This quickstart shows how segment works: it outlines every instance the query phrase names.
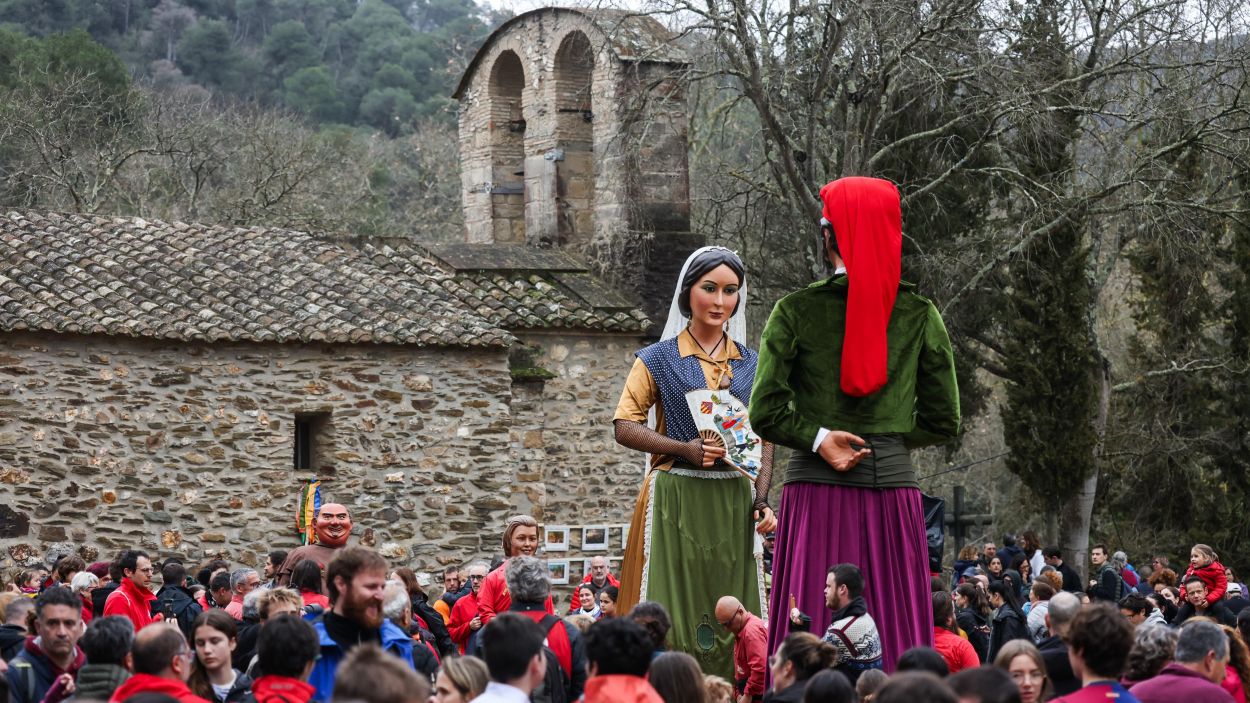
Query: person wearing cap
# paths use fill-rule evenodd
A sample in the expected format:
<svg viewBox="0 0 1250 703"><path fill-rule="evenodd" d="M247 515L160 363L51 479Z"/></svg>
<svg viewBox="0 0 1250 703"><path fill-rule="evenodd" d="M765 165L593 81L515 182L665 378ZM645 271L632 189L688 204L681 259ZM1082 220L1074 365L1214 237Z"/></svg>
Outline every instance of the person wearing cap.
<svg viewBox="0 0 1250 703"><path fill-rule="evenodd" d="M764 329L750 408L752 425L763 439L792 447L780 505L771 612L788 613L791 598L798 609L827 620L829 614L823 606L823 576L829 565L847 562L863 565L868 610L893 614L880 622L885 670L892 670L900 654L909 647L932 644L933 628L924 515L916 473L909 456L909 449L946 442L960 433L960 411L952 347L938 309L901 278L902 219L899 192L892 182L875 178L849 177L830 182L821 189L823 212L819 244L834 274L779 300ZM787 633L789 617L770 617L770 651L777 649Z"/></svg>
<svg viewBox="0 0 1250 703"><path fill-rule="evenodd" d="M1237 615L1250 604L1246 597L1241 584L1234 582L1230 582L1227 588L1225 598L1223 602L1224 607L1228 610L1235 616Z"/></svg>

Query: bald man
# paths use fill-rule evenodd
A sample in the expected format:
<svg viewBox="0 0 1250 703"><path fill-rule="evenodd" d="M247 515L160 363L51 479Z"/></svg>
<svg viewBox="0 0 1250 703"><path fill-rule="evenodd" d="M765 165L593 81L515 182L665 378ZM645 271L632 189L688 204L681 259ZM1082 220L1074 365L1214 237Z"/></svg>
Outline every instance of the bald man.
<svg viewBox="0 0 1250 703"><path fill-rule="evenodd" d="M352 520L349 512L344 505L336 503L326 503L321 506L314 519L314 527L317 537L317 543L302 546L292 550L279 568L277 581L280 586L287 586L292 572L296 565L307 559L311 559L320 565L324 575L325 568L338 552L346 545L352 529Z"/></svg>
<svg viewBox="0 0 1250 703"><path fill-rule="evenodd" d="M718 600L715 609L715 617L722 626L735 636L734 657L736 702L741 703L751 703L762 700L765 689L765 679L767 668L767 630L760 617L747 611L738 599L732 596L724 596Z"/></svg>
<svg viewBox="0 0 1250 703"><path fill-rule="evenodd" d="M193 652L179 629L175 626L160 624L140 630L135 636L131 653L135 673L117 688L110 699L110 703L118 703L140 693L165 695L183 703L210 703L191 692L186 683L192 667Z"/></svg>

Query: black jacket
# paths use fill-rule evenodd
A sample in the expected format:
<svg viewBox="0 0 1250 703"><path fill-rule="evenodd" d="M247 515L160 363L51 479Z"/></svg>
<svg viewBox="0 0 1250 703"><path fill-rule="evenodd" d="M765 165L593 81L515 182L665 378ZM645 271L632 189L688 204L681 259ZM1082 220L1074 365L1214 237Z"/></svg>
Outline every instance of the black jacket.
<svg viewBox="0 0 1250 703"><path fill-rule="evenodd" d="M110 594L120 586L120 582L111 582L107 585L96 589L91 592L91 596L93 613L93 618L103 617L105 602Z"/></svg>
<svg viewBox="0 0 1250 703"><path fill-rule="evenodd" d="M1054 688L1054 693L1056 697L1074 693L1082 687L1082 682L1073 672L1068 654L1068 646L1057 636L1052 636L1040 641L1037 645L1046 667L1046 673Z"/></svg>
<svg viewBox="0 0 1250 703"><path fill-rule="evenodd" d="M990 642L987 657L987 662L992 662L1002 645L1013 639L1022 639L1032 642L1025 620L1012 608L1007 604L998 609L991 624Z"/></svg>
<svg viewBox="0 0 1250 703"><path fill-rule="evenodd" d="M232 666L237 670L246 670L256 652L261 627L259 623L248 620L238 621L238 631L235 650L232 656Z"/></svg>
<svg viewBox="0 0 1250 703"><path fill-rule="evenodd" d="M1084 592L1085 589L1080 576L1074 569L1065 562L1061 562L1056 568L1062 577L1062 590L1077 593Z"/></svg>
<svg viewBox="0 0 1250 703"><path fill-rule="evenodd" d="M185 588L178 586L164 586L157 594L157 604L158 612L165 613L173 613L184 636L188 642L192 641L191 627L195 620L203 611L202 605L196 602Z"/></svg>
<svg viewBox="0 0 1250 703"><path fill-rule="evenodd" d="M1236 617L1226 608L1222 602L1217 602L1212 605L1202 614L1213 619L1218 623L1226 625L1236 628ZM1171 624L1178 627L1188 619L1196 614L1193 605L1186 601L1179 609Z"/></svg>
<svg viewBox="0 0 1250 703"><path fill-rule="evenodd" d="M429 604L428 597L423 594L412 594L411 599L413 614L420 617L425 623L428 629L434 637L434 643L441 657L453 655L458 651L440 614Z"/></svg>
<svg viewBox="0 0 1250 703"><path fill-rule="evenodd" d="M956 621L960 629L964 631L982 663L989 663L988 656L990 636L990 628L989 619L972 608L957 609Z"/></svg>
<svg viewBox="0 0 1250 703"><path fill-rule="evenodd" d="M27 637L26 630L16 625L6 624L0 626L0 658L7 662L14 657L20 652Z"/></svg>
<svg viewBox="0 0 1250 703"><path fill-rule="evenodd" d="M1091 599L1106 601L1116 605L1124 593L1124 582L1115 569L1108 562L1100 568L1096 578L1096 584L1088 588L1087 592Z"/></svg>
<svg viewBox="0 0 1250 703"><path fill-rule="evenodd" d="M763 699L763 703L802 703L807 685L809 680L808 679L796 680L796 681L786 688L780 691L774 690L767 693Z"/></svg>

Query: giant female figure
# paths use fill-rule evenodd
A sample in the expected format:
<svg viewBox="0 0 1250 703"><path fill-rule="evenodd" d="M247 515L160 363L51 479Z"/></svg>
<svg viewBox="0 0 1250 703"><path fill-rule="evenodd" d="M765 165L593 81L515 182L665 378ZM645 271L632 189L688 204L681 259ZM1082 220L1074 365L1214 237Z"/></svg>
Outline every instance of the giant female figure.
<svg viewBox="0 0 1250 703"><path fill-rule="evenodd" d="M772 445L764 445L763 467L753 482L724 462L725 448L701 439L686 400L686 392L703 389L724 389L744 403L749 403L757 352L739 343L745 335L745 270L737 254L720 247L705 247L692 254L683 266L662 340L639 351L614 416L616 440L624 446L651 454L635 511L625 556L618 612L624 613L639 600L658 601L669 610L673 625L667 638L671 647L695 655L705 671L730 677L733 637L715 620L714 609L719 596L736 596L748 611L766 616L762 569L752 522L760 533L771 531L776 521L767 503L772 457Z"/></svg>

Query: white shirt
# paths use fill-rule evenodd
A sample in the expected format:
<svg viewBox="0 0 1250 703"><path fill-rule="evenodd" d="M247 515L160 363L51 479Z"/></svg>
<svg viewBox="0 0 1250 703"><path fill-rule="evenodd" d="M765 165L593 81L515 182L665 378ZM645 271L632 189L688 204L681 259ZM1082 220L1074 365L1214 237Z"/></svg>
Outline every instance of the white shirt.
<svg viewBox="0 0 1250 703"><path fill-rule="evenodd" d="M520 689L509 685L491 681L488 685L483 694L473 699L470 703L529 703L530 697Z"/></svg>

